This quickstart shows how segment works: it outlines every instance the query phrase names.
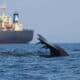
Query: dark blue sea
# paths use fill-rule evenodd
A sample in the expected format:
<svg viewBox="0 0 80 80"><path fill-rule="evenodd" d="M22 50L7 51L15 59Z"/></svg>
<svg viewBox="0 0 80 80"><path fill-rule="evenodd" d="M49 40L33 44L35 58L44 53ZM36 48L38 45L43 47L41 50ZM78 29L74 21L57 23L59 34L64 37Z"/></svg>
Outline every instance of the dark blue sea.
<svg viewBox="0 0 80 80"><path fill-rule="evenodd" d="M40 47L42 47L42 45L30 44L0 44L0 80L80 80L80 44L78 43L74 43L69 44L57 44L66 50L68 52L69 56L63 57L58 57L50 58L42 56L39 55L49 55L49 53L50 53L48 49L44 49Z"/></svg>

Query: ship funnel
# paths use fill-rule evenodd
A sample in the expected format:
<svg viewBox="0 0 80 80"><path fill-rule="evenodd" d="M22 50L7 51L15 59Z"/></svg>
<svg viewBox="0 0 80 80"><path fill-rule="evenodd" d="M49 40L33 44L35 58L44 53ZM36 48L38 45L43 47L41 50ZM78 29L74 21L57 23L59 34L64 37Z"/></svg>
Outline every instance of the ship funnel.
<svg viewBox="0 0 80 80"><path fill-rule="evenodd" d="M19 22L19 14L18 13L14 13L13 16L13 23Z"/></svg>

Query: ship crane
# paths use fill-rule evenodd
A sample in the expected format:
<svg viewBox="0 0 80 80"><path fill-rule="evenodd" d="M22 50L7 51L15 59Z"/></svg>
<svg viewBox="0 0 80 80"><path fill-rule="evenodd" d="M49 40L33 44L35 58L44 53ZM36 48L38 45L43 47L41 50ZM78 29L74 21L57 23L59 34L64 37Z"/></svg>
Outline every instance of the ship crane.
<svg viewBox="0 0 80 80"><path fill-rule="evenodd" d="M3 15L5 15L7 7L6 4L2 4L4 5L0 6L0 9L4 10L3 11Z"/></svg>

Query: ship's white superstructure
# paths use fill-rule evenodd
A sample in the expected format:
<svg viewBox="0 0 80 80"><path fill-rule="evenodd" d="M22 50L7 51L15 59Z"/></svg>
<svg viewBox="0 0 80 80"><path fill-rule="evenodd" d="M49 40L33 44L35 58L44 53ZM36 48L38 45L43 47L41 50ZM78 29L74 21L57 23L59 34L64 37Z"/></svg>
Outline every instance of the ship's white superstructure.
<svg viewBox="0 0 80 80"><path fill-rule="evenodd" d="M19 17L18 19L19 14L18 13L14 13L13 17L14 15L14 23L11 17L5 14L7 6L6 8L6 5L4 5L0 7L1 10L2 8L3 12L0 16L0 30L3 31L10 30L19 31L23 30L23 26L22 25L19 21Z"/></svg>

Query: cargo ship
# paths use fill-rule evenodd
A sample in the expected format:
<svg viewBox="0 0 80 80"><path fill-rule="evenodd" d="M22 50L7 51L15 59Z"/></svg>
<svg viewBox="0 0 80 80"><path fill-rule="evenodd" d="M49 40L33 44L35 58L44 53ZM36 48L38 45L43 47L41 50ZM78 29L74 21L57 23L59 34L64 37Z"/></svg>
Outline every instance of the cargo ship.
<svg viewBox="0 0 80 80"><path fill-rule="evenodd" d="M0 8L1 10L2 8L2 12L0 16L0 43L30 43L28 42L32 41L33 37L33 33L34 31L30 29L24 29L23 26L19 20L19 13L15 12L13 15L13 18L9 17L11 16L6 15L6 12L5 12L7 8L6 5L2 5Z"/></svg>

